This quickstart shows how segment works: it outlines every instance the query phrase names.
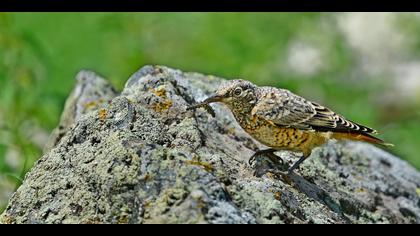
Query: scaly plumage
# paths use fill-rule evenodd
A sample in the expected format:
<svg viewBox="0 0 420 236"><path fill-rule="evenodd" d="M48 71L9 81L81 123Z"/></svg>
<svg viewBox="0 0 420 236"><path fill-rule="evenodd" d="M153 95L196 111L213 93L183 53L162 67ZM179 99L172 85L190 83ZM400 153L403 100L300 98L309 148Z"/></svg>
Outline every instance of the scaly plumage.
<svg viewBox="0 0 420 236"><path fill-rule="evenodd" d="M292 171L309 156L313 148L321 145L331 138L340 139L348 139L368 142L376 144L387 145L381 140L371 135L378 133L375 130L348 120L330 109L314 102L309 101L287 90L270 87L259 87L245 80L233 80L227 82L219 87L215 94L199 104L192 107L193 108L207 105L213 102L221 102L229 107L238 122L244 130L257 140L272 149L256 152L251 159L261 154L268 154L272 157L273 152L279 150L289 150L303 153L303 157L289 169L289 173Z"/></svg>

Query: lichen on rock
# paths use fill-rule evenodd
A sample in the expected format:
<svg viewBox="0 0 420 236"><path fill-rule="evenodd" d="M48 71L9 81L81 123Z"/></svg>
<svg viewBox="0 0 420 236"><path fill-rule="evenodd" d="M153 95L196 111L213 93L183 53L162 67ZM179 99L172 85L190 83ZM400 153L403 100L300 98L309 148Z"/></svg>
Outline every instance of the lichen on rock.
<svg viewBox="0 0 420 236"><path fill-rule="evenodd" d="M65 130L47 150L27 175L22 185L11 198L8 206L0 218L1 223L420 223L420 173L403 161L382 150L368 144L351 142L339 143L332 141L323 147L316 149L308 160L289 179L279 178L266 172L271 164L268 159L260 157L253 167L247 164L248 159L261 145L255 141L238 126L228 109L218 104L212 105L216 112L214 118L203 109L192 111L186 108L192 104L204 99L217 88L223 79L196 73L187 73L161 66L145 66L129 78L122 92L118 94L106 83L91 87L95 92L92 101L99 101L73 117L65 126ZM79 98L74 91L68 106L72 111L87 100ZM289 164L297 159L292 152L277 152ZM79 80L76 88L86 82ZM90 72L82 72L91 76L96 77Z"/></svg>

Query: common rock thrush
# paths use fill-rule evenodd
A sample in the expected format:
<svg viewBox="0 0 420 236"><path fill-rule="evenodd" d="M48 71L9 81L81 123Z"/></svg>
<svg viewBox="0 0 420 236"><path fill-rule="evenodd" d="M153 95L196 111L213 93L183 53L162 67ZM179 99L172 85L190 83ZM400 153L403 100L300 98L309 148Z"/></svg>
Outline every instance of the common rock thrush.
<svg viewBox="0 0 420 236"><path fill-rule="evenodd" d="M200 107L208 108L208 104L215 102L220 102L226 105L230 109L240 126L250 135L261 143L271 148L257 151L250 159L251 164L257 156L266 155L272 160L281 159L273 153L280 150L286 150L303 153L303 156L289 168L287 174L289 174L301 164L311 153L314 148L319 146L331 139L347 139L366 142L383 145L390 145L377 138L372 136L372 134L378 134L375 130L348 120L328 108L314 102L309 101L287 90L271 87L259 87L245 80L231 80L221 85L218 89L215 94L211 96L202 102L188 108L193 109Z"/></svg>

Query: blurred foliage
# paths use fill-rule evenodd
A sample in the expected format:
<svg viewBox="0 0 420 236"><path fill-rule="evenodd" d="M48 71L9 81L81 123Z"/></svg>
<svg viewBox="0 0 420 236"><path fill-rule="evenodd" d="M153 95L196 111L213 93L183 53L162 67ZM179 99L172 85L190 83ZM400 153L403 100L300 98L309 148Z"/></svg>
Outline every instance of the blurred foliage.
<svg viewBox="0 0 420 236"><path fill-rule="evenodd" d="M420 168L420 160L416 150L420 135L418 100L392 109L382 104L376 95L390 88L385 79L373 79L359 70L357 58L337 27L335 15L327 13L123 13L116 14L106 13L0 13L0 176L18 185L26 173L41 154L41 144L35 140L39 132L47 134L57 125L64 102L74 83L74 76L81 69L94 70L110 80L118 89L122 88L127 78L140 67L146 64L161 64L187 71L196 71L228 78L243 78L261 85L269 85L287 88L301 95L327 105L348 118L380 130L383 138L397 145L391 151ZM297 73L286 64L294 41L320 48L322 65L313 73ZM420 40L414 38L420 31L420 22L411 20L417 16L405 15L400 18L404 31L415 39L411 41L414 53L420 51ZM354 77L367 78L355 81Z"/></svg>

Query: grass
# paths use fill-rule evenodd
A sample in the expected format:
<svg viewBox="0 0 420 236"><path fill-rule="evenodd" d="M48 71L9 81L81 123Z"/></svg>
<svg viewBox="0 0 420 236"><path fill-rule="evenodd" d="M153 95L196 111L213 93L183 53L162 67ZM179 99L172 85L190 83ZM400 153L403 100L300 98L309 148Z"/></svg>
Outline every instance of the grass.
<svg viewBox="0 0 420 236"><path fill-rule="evenodd" d="M129 76L140 67L146 64L160 64L188 71L195 71L230 78L244 78L261 85L269 85L288 88L306 97L327 105L349 118L380 130L386 140L397 145L392 152L420 168L416 146L420 136L418 105L419 99L401 105L402 109L397 116L389 114L387 106L382 106L375 96L388 87L385 80L376 80L359 71L357 59L341 33L336 29L335 14L305 13L101 13L0 13L0 175L19 186L24 175L41 155L41 147L36 140L40 133L47 134L56 126L65 101L74 83L74 75L83 68L94 70L109 79L120 90ZM294 72L287 65L290 46L296 41L322 49L322 61L326 66L309 75ZM420 22L410 21L410 15L403 15L401 22L411 22L404 29L409 36L420 32ZM413 40L413 52L418 52L420 43ZM366 79L354 80L355 75Z"/></svg>

